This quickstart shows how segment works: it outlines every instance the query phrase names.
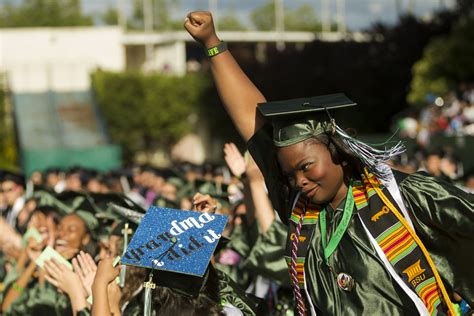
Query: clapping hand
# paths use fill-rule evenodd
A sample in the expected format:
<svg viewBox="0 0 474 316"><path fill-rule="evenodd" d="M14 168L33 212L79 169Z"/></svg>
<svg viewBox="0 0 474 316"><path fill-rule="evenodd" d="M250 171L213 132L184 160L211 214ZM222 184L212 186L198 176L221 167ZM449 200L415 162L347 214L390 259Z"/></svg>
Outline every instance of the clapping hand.
<svg viewBox="0 0 474 316"><path fill-rule="evenodd" d="M108 284L114 280L119 275L120 271L120 265L113 268L113 264L114 258L103 258L99 263L94 280L93 285L97 283L98 284Z"/></svg>
<svg viewBox="0 0 474 316"><path fill-rule="evenodd" d="M81 251L78 256L75 257L72 261L75 273L77 274L79 278L83 288L88 296L92 295L92 286L97 270L97 266L92 257L87 253Z"/></svg>
<svg viewBox="0 0 474 316"><path fill-rule="evenodd" d="M50 283L65 293L71 296L80 292L84 297L85 295L84 291L81 288L77 286L81 282L77 274L75 273L65 265L57 261L53 258L44 262L44 268L46 272L45 279Z"/></svg>

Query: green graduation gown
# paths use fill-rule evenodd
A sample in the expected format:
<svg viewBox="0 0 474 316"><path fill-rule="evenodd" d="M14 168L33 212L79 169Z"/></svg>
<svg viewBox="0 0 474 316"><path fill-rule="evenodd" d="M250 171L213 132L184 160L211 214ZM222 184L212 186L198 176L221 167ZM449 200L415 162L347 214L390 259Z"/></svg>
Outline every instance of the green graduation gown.
<svg viewBox="0 0 474 316"><path fill-rule="evenodd" d="M350 293L339 289L333 275L324 262L324 257L319 226L315 228L309 247L305 265L305 271L308 293L316 311L324 315L417 315L418 311L408 296L393 279L378 256L365 231L355 209L350 224L340 243L330 259L330 264L337 273L343 272L352 276L356 284ZM448 292L456 291L472 306L474 306L474 275L470 268L470 259L474 245L474 197L450 184L423 174L417 173L408 176L398 183L399 189L417 234L429 252L443 280ZM263 173L272 202L283 221L287 222L289 215L292 195L282 182L278 170L275 153L268 130L262 129L248 142L249 150ZM276 228L280 224L274 223L269 231L257 243L248 258L274 271L268 271L277 278L288 268L276 264L284 246L283 237L277 234L283 230ZM342 212L328 209L327 235L332 235L342 216ZM278 266L283 271L275 271Z"/></svg>
<svg viewBox="0 0 474 316"><path fill-rule="evenodd" d="M66 295L58 292L57 288L47 282L42 285L35 281L12 303L3 315L8 316L23 316L44 315L53 316L72 315L72 311L69 299Z"/></svg>

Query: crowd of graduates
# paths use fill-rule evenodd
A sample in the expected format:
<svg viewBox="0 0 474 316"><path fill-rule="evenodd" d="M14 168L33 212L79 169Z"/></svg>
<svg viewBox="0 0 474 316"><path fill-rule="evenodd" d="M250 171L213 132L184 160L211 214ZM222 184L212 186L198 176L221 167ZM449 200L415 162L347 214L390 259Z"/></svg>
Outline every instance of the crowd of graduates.
<svg viewBox="0 0 474 316"><path fill-rule="evenodd" d="M102 315L107 314L140 315L145 311L144 284L148 277L147 269L136 267L113 267L113 260L122 254L146 211L150 206L227 214L229 219L221 240L213 256L205 278L197 280L187 275L160 276L153 294L152 311L157 315L293 315L294 304L284 257L285 234L286 226L273 224L279 220L268 197L263 177L250 155L243 156L234 144L226 144L224 148L225 167L208 164L198 166L190 163L176 163L168 168L137 166L112 172L102 173L79 166L68 170L50 169L43 172L34 172L26 179L22 175L7 171L1 172L0 217L0 291L2 315ZM419 165L413 166L406 157L392 163L393 167L410 173L422 168L433 175L457 182L464 189L473 192L473 178L456 178L446 170L456 173L457 168L449 169L443 161L446 157L434 151L426 154ZM281 249L271 249L270 254L281 254L267 264L260 262L258 258L269 249L262 249L259 240L267 237L275 238ZM68 261L63 262L53 257L40 266L36 260L48 246L54 249ZM277 228L280 233L268 232L270 227ZM119 281L114 281L120 274ZM200 285L189 288L196 283Z"/></svg>
<svg viewBox="0 0 474 316"><path fill-rule="evenodd" d="M398 126L401 136L416 139L417 143L422 146L429 147L433 136L470 136L474 135L474 84L462 84L457 91L453 91L442 97L430 96L428 104L422 108L414 110L410 108L410 113L402 118L398 122Z"/></svg>
<svg viewBox="0 0 474 316"><path fill-rule="evenodd" d="M124 266L112 268L112 261L124 252L124 239L130 241L143 215L150 206L226 214L228 221L205 278L197 289L187 288L197 280L185 275L160 276L153 294L153 310L156 315L239 315L266 314L285 315L292 312L292 295L287 282L288 276L283 274L280 280L269 278L252 257L252 251L263 251L252 247L276 217L265 191L263 177L250 156L244 158L234 144L226 144L224 149L227 166L204 164L199 166L188 163L178 163L168 168L157 168L149 166L137 166L117 171L102 173L78 166L67 170L53 169L33 173L28 177L8 171L1 171L0 217L0 294L2 315L102 315L105 310L112 314L135 315L143 314L145 308L143 284L148 277L147 269L127 266L121 284L113 282ZM38 259L48 246L57 251L70 265L53 256L40 265ZM279 268L286 266L282 254ZM108 306L100 306L104 295ZM168 278L181 280L178 282L167 282Z"/></svg>

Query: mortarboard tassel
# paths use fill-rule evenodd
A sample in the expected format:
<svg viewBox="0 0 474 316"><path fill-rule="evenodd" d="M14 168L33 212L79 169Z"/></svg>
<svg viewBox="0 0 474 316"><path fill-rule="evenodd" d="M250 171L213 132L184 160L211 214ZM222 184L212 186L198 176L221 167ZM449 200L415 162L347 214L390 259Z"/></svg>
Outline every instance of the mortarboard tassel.
<svg viewBox="0 0 474 316"><path fill-rule="evenodd" d="M139 224L144 216L145 215L141 213L112 203L109 203L113 210L125 217L129 219L132 223Z"/></svg>
<svg viewBox="0 0 474 316"><path fill-rule="evenodd" d="M128 234L132 234L132 230L129 227L129 226L128 222L126 222L122 230L124 242L123 245L123 251L122 256L124 256L128 247ZM121 268L119 278L119 285L122 289L123 288L125 284L126 272L126 265L122 265Z"/></svg>
<svg viewBox="0 0 474 316"><path fill-rule="evenodd" d="M152 290L156 288L156 284L155 283L154 284L152 279L153 277L153 272L150 272L149 276L149 280L146 282L144 282L145 291L144 306L144 316L151 316L152 308L152 298L151 293L152 295Z"/></svg>
<svg viewBox="0 0 474 316"><path fill-rule="evenodd" d="M377 149L369 145L350 136L346 133L338 126L336 124L336 128L335 132L340 136L342 140L348 147L353 154L360 159L366 165L370 172L374 174L377 178L384 181L389 179L391 175L391 171L390 168L386 168L383 163L393 158L407 150L401 141L389 148L385 147L384 149ZM383 146L389 143L390 139L387 141L378 146Z"/></svg>

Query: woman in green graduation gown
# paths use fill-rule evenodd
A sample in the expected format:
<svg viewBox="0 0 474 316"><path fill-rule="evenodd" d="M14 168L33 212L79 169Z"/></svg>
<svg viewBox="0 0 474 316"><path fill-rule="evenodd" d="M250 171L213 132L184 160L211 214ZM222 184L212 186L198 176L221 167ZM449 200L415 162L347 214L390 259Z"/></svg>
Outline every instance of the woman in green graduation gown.
<svg viewBox="0 0 474 316"><path fill-rule="evenodd" d="M82 294L82 289L77 287L79 280L71 270L65 268L66 273L71 277L52 277L48 268L52 264L50 260L46 261L44 267L49 272L45 275L45 270L39 268L35 261L41 252L39 251L34 255L30 256L30 262L19 276L6 291L5 298L2 305L4 315L59 315L72 314L84 309L86 305L86 301ZM87 220L83 217L73 213L62 218L57 228L56 240L54 246L55 250L61 254L65 259L69 260L75 256L81 248L89 244L91 238L90 231L92 227L88 225ZM57 268L57 273L61 273ZM61 288L62 291L57 290ZM52 267L55 268L56 264Z"/></svg>
<svg viewBox="0 0 474 316"><path fill-rule="evenodd" d="M295 309L298 315L312 314L343 315L400 315L457 314L453 302L459 302L463 312L467 313L474 300L474 279L469 267L469 253L473 250L474 227L474 208L473 197L444 182L422 174L406 176L394 173L383 163L403 151L401 144L387 150L378 150L356 140L339 128L333 118L333 109L353 105L352 101L340 94L270 103L256 106L265 102L265 98L244 73L215 32L211 14L207 12L193 12L187 16L184 26L193 37L204 46L218 90L224 105L262 172L274 207L288 226L287 260L295 298ZM268 245L278 238L263 236L264 249L274 249ZM272 255L261 255L261 264L271 266ZM276 234L277 228L268 230L266 235Z"/></svg>

